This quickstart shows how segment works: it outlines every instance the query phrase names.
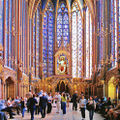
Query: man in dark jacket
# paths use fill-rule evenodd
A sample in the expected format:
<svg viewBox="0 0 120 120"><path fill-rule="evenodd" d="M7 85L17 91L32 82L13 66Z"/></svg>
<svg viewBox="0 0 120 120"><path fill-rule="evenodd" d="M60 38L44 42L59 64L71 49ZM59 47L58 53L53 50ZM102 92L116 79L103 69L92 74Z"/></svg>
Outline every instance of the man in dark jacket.
<svg viewBox="0 0 120 120"><path fill-rule="evenodd" d="M44 92L42 97L40 97L39 107L40 105L42 118L45 118L46 112L46 108L48 101L47 96L46 98L45 94Z"/></svg>
<svg viewBox="0 0 120 120"><path fill-rule="evenodd" d="M37 100L35 99L35 95L34 93L33 97L29 98L28 103L29 103L29 107L31 115L31 120L34 120L34 113L36 108Z"/></svg>
<svg viewBox="0 0 120 120"><path fill-rule="evenodd" d="M72 97L73 107L72 109L75 110L73 109L77 110L77 99L78 97L77 92L76 90Z"/></svg>

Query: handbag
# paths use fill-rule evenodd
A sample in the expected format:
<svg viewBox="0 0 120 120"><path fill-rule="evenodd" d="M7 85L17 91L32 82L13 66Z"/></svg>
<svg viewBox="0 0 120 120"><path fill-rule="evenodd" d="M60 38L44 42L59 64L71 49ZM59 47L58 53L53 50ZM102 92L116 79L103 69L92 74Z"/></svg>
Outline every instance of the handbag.
<svg viewBox="0 0 120 120"><path fill-rule="evenodd" d="M88 102L86 105L87 110L89 111L90 110L94 110L94 103L90 105Z"/></svg>

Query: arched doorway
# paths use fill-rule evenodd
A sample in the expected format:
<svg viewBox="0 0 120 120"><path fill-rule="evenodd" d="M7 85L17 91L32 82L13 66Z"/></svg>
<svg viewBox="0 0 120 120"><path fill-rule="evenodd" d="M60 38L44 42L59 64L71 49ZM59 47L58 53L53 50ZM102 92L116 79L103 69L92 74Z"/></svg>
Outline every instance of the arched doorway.
<svg viewBox="0 0 120 120"><path fill-rule="evenodd" d="M108 85L108 97L112 98L110 99L115 99L116 95L116 86L112 83L114 83L114 79L116 78L113 77L109 80Z"/></svg>
<svg viewBox="0 0 120 120"><path fill-rule="evenodd" d="M56 87L56 90L54 91L62 93L63 92L69 93L70 91L68 84L64 84L66 83L63 81L59 81Z"/></svg>
<svg viewBox="0 0 120 120"><path fill-rule="evenodd" d="M65 92L66 91L65 88L65 83L62 81L60 85L60 92Z"/></svg>
<svg viewBox="0 0 120 120"><path fill-rule="evenodd" d="M14 83L9 76L6 80L6 98L10 97L12 98L16 97L14 95L15 90L14 92Z"/></svg>

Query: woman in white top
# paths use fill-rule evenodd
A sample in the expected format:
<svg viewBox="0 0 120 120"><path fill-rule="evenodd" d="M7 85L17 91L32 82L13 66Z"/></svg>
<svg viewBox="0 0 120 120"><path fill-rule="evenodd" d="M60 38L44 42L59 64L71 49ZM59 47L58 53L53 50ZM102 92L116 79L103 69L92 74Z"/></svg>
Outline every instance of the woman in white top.
<svg viewBox="0 0 120 120"><path fill-rule="evenodd" d="M12 107L13 102L11 102L11 98L9 97L7 100L7 105L8 107Z"/></svg>
<svg viewBox="0 0 120 120"><path fill-rule="evenodd" d="M80 98L80 106L82 118L82 120L86 119L85 118L85 112L87 100L84 98L84 97L83 95L81 100Z"/></svg>

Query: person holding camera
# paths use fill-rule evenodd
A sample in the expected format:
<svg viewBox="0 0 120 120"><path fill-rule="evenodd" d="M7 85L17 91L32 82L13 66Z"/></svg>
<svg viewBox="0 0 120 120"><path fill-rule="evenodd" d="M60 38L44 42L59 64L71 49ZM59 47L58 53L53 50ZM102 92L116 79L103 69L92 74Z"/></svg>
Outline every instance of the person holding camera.
<svg viewBox="0 0 120 120"><path fill-rule="evenodd" d="M89 112L89 116L90 120L93 120L94 111L96 108L96 103L90 95L89 101L88 99L88 104L87 104Z"/></svg>

